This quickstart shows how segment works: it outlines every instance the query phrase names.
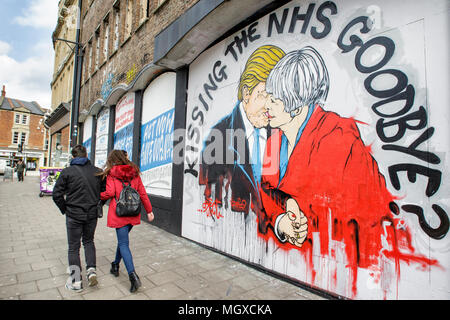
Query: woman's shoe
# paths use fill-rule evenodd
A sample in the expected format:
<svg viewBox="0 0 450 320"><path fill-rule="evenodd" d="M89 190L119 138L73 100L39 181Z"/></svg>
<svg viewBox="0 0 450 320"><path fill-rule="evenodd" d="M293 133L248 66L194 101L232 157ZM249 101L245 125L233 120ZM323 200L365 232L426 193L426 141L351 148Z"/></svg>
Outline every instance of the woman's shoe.
<svg viewBox="0 0 450 320"><path fill-rule="evenodd" d="M116 277L120 276L119 275L119 264L117 264L113 262L112 261L111 266L110 273L114 275Z"/></svg>
<svg viewBox="0 0 450 320"><path fill-rule="evenodd" d="M129 274L129 278L131 283L130 292L132 293L136 291L141 285L140 279L136 273L137 272L133 272Z"/></svg>

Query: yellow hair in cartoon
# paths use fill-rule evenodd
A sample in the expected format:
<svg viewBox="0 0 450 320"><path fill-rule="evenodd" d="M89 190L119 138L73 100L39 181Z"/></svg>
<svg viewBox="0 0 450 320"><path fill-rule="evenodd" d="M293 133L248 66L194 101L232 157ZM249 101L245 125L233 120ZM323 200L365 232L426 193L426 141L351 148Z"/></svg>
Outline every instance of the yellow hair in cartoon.
<svg viewBox="0 0 450 320"><path fill-rule="evenodd" d="M254 88L261 82L265 82L270 72L279 60L284 56L285 56L285 52L280 48L276 46L272 45L265 45L258 48L252 53L248 59L243 72L241 75L240 80L238 91L238 97L239 101L242 101L242 90L244 86L248 89L250 94L251 94Z"/></svg>

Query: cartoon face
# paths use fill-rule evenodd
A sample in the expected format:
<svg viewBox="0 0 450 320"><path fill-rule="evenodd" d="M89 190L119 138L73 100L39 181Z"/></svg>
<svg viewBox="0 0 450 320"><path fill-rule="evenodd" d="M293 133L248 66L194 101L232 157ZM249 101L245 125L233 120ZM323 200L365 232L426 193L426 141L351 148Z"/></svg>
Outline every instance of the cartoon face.
<svg viewBox="0 0 450 320"><path fill-rule="evenodd" d="M248 119L253 126L257 128L261 128L267 126L268 120L265 110L265 106L267 98L267 94L265 90L265 82L260 82L253 90L251 94L249 94L248 89L244 87L243 101L244 109Z"/></svg>
<svg viewBox="0 0 450 320"><path fill-rule="evenodd" d="M273 128L278 128L290 122L292 119L289 113L285 111L284 104L281 100L276 98L271 95L269 95L267 99L266 106L266 115L269 121L269 125Z"/></svg>

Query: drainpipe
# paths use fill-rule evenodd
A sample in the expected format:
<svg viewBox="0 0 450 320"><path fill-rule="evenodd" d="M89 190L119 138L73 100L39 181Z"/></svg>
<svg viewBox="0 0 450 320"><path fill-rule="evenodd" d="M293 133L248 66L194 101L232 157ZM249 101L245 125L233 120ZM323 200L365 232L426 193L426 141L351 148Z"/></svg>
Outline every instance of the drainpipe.
<svg viewBox="0 0 450 320"><path fill-rule="evenodd" d="M78 127L79 109L81 74L83 54L80 48L79 39L80 41L81 16L82 0L78 0L78 8L77 25L75 45L74 51L75 55L74 68L73 93L72 100L71 121L70 130L70 147L73 148L78 142Z"/></svg>

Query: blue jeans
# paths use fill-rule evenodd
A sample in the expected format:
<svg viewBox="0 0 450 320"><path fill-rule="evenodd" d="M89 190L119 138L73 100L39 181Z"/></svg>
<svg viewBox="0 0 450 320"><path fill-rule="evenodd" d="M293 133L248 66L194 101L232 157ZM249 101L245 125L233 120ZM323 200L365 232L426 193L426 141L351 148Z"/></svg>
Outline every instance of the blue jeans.
<svg viewBox="0 0 450 320"><path fill-rule="evenodd" d="M118 243L114 264L119 264L122 258L123 258L124 263L128 273L129 274L135 271L131 252L129 246L129 233L133 226L130 224L120 228L116 228L116 231Z"/></svg>

